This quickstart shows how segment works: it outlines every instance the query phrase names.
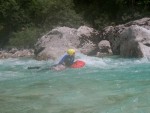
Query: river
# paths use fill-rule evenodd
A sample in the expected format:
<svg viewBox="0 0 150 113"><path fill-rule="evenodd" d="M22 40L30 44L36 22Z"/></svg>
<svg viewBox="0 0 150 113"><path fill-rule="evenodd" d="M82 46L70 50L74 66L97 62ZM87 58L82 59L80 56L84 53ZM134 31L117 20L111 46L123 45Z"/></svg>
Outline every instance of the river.
<svg viewBox="0 0 150 113"><path fill-rule="evenodd" d="M150 60L146 58L138 59L129 59L119 58L118 56L104 57L106 58L89 57L81 54L77 54L76 59L82 60L86 62L86 66L79 69L75 69L69 68L63 71L54 71L46 69L58 61L50 61L52 60L44 61L37 61L33 59L29 58L3 59L0 60L0 113L150 113ZM40 66L40 69L26 69L30 66Z"/></svg>

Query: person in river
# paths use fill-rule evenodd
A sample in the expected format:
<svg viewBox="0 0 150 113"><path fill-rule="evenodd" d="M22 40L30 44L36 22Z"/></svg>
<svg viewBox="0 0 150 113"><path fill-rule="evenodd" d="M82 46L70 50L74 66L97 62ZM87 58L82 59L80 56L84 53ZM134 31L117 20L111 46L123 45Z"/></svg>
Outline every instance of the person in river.
<svg viewBox="0 0 150 113"><path fill-rule="evenodd" d="M73 49L68 49L67 52L67 54L63 56L61 60L60 60L58 64L53 65L47 69L54 70L58 71L66 69L68 67L72 67L70 66L74 63L75 55L75 50ZM34 66L36 67L28 67L28 69L40 69L40 67L38 66Z"/></svg>
<svg viewBox="0 0 150 113"><path fill-rule="evenodd" d="M73 64L75 56L75 50L73 49L68 49L67 52L67 54L60 60L58 64L61 64L67 66L65 67L69 67Z"/></svg>
<svg viewBox="0 0 150 113"><path fill-rule="evenodd" d="M71 66L74 62L75 56L75 50L73 49L68 49L67 52L68 53L64 56L63 57L59 62L59 63L51 67L52 70L62 70L66 69L66 68Z"/></svg>

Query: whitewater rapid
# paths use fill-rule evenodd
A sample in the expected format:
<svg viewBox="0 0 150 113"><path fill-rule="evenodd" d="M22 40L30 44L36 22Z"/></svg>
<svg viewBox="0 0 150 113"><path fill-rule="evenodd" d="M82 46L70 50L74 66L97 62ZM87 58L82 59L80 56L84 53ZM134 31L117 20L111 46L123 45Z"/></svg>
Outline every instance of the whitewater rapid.
<svg viewBox="0 0 150 113"><path fill-rule="evenodd" d="M95 57L91 57L84 55L80 53L76 53L76 60L79 59L85 61L86 63L85 67L78 69L73 69L69 68L65 70L57 72L57 71L50 70L47 68L59 61L59 58L54 61L50 60L46 61L39 61L29 58L17 58L1 59L0 62L0 113L150 113L150 98L149 94L150 90L150 68L150 60L146 58L136 59L125 59L118 56L112 56L101 58ZM27 69L31 66L37 66L42 67L39 69Z"/></svg>

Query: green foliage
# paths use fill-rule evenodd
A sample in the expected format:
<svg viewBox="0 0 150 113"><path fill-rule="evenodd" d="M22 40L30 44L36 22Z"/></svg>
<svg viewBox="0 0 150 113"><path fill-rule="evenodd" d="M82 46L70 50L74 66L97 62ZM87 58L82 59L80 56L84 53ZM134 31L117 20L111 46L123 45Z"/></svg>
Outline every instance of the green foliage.
<svg viewBox="0 0 150 113"><path fill-rule="evenodd" d="M56 26L77 26L77 25L79 26L82 21L82 20L79 15L77 15L73 9L73 4L72 0L52 0L54 1L50 0L43 0L45 1L38 0L38 1L35 6L37 8L33 8L36 9L33 13L32 15L34 15L33 20L33 21L37 23L35 24L40 26L40 27L44 26L44 28L49 29L50 29ZM32 10L33 12L33 9Z"/></svg>
<svg viewBox="0 0 150 113"><path fill-rule="evenodd" d="M9 41L9 45L10 47L25 48L33 48L35 43L39 37L40 29L34 28L29 28L25 29L22 31L12 33L11 37Z"/></svg>
<svg viewBox="0 0 150 113"><path fill-rule="evenodd" d="M125 22L138 17L142 17L142 15L148 15L149 17L150 5L150 1L148 0L0 0L0 47L2 47L9 43L12 45L27 47L23 44L28 42L28 47L32 46L35 39L32 37L38 37L39 34L35 34L36 31L32 30L34 26L34 29L41 29L44 31L46 31L58 26L79 27L79 26L84 24L85 22L98 29L100 29L108 25L112 25ZM22 30L23 28L29 28L23 31ZM22 44L19 45L19 39ZM12 34L13 32L13 35L9 35ZM31 45L30 43L31 40Z"/></svg>
<svg viewBox="0 0 150 113"><path fill-rule="evenodd" d="M10 37L12 33L13 32L18 33L14 35L16 36L14 37L20 37L21 34L23 34L22 28L32 28L33 26L37 28L43 29L43 31L49 30L57 26L62 26L79 27L83 22L82 18L77 14L76 13L74 9L73 10L74 5L72 1L72 0L26 0L0 0L0 38L1 36L0 46L6 45L9 39L10 38L11 41L15 39L11 39L13 37ZM23 39L23 35L22 38L19 38L23 41L28 39ZM15 45L16 44L12 42L11 44ZM29 30L26 34L28 33L30 34ZM20 35L19 35L19 31L20 33Z"/></svg>
<svg viewBox="0 0 150 113"><path fill-rule="evenodd" d="M83 15L84 19L88 21L90 24L97 28L101 28L106 26L107 25L112 25L116 23L117 24L121 22L122 23L128 21L132 19L134 19L138 18L147 13L147 15L150 10L150 1L148 0L73 0L75 4L76 8L76 11Z"/></svg>
<svg viewBox="0 0 150 113"><path fill-rule="evenodd" d="M20 8L20 7L15 0L1 0L0 3L0 18L1 16L0 22L4 27L8 27L6 28L10 30L15 30L19 28L21 24L22 25L23 23L27 23L28 22L28 18L24 13L23 9Z"/></svg>

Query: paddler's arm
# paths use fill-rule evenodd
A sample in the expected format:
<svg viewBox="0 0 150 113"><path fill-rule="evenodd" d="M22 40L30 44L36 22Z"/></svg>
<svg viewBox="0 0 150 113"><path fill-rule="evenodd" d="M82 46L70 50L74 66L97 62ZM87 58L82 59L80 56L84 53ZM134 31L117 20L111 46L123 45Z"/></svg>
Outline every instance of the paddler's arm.
<svg viewBox="0 0 150 113"><path fill-rule="evenodd" d="M64 63L67 56L66 54L59 62L58 64L63 64Z"/></svg>

